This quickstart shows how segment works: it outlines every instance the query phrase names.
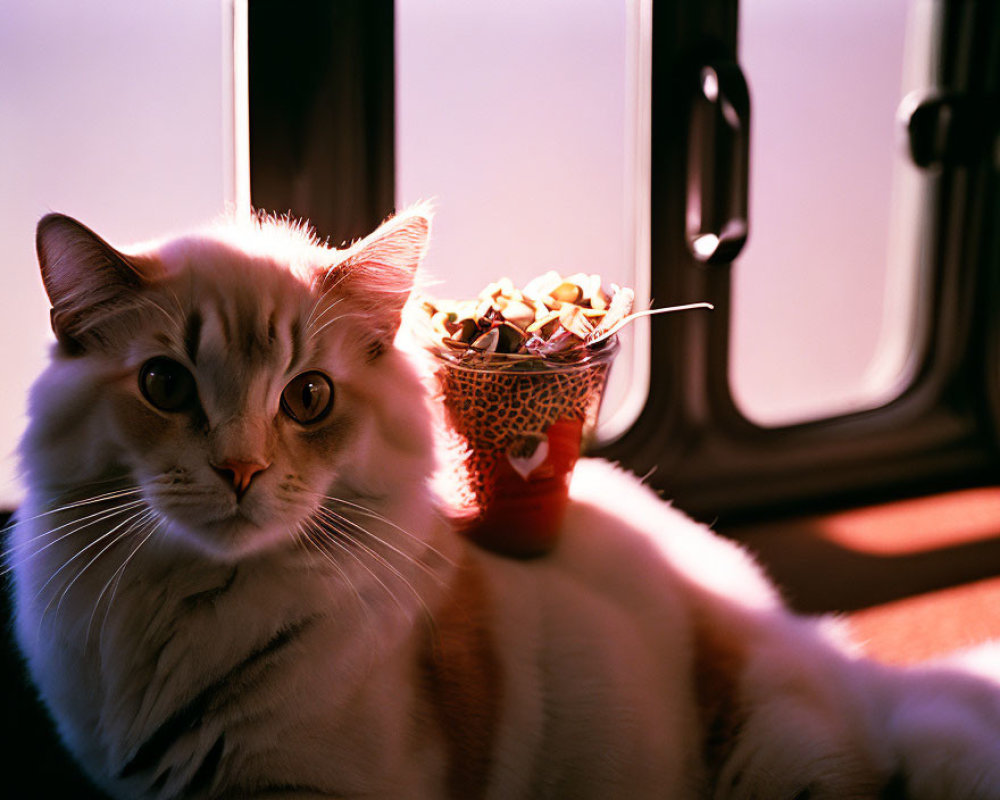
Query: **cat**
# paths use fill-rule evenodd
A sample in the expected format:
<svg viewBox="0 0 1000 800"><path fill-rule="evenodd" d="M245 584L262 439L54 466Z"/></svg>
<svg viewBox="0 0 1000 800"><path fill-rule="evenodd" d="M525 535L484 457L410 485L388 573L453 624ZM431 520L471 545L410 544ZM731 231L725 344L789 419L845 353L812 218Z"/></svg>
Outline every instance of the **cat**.
<svg viewBox="0 0 1000 800"><path fill-rule="evenodd" d="M691 520L614 464L584 459L576 467L560 544L544 558L517 560L481 551L451 529L430 481L437 467L433 409L419 363L395 339L428 240L431 214L419 206L390 218L370 236L340 251L318 242L304 226L264 217L119 251L71 217L49 214L38 224L37 249L56 339L49 365L30 391L28 425L20 450L27 495L9 537L17 638L34 682L65 744L95 783L116 798L758 798L1000 798L1000 687L993 677L947 666L897 670L861 658L834 621L795 617L748 553Z"/></svg>

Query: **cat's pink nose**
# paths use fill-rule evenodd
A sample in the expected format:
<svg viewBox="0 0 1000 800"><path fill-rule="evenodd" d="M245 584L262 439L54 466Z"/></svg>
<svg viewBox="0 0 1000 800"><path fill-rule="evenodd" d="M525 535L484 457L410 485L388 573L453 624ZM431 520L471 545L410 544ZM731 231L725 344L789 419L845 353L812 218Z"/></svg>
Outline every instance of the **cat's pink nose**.
<svg viewBox="0 0 1000 800"><path fill-rule="evenodd" d="M268 467L268 463L228 459L220 463L211 465L225 480L231 483L236 491L237 497L241 498L249 487L254 476Z"/></svg>

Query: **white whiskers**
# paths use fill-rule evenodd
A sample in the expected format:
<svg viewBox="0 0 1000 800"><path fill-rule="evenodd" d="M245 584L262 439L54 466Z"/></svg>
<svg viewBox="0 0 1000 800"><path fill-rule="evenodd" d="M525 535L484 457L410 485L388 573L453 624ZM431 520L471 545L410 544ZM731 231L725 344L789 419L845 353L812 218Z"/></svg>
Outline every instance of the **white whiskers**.
<svg viewBox="0 0 1000 800"><path fill-rule="evenodd" d="M351 542L338 535L342 533L329 525L316 521L313 526L307 529L314 543L327 546L333 547L351 557L386 593L400 611L405 614L407 609L398 596L371 566L364 561L350 546Z"/></svg>
<svg viewBox="0 0 1000 800"><path fill-rule="evenodd" d="M16 517L7 530L31 531L30 537L11 545L2 554L4 564L0 574L5 574L21 567L49 551L56 554L52 569L39 577L40 585L34 592L34 602L45 604L38 621L38 636L47 617L51 611L58 618L73 587L99 563L110 558L130 539L140 538L139 545L130 548L120 564L116 565L94 603L86 634L89 639L101 603L108 591L112 590L108 610L125 568L141 547L159 527L160 517L146 502L138 486L116 489L86 497L69 500L28 517ZM53 517L48 526L39 524ZM71 519L59 521L69 514Z"/></svg>
<svg viewBox="0 0 1000 800"><path fill-rule="evenodd" d="M112 507L99 510L46 530L21 543L10 547L0 557L5 563L0 575L6 574L25 562L32 559L68 538L123 513L145 505L145 500L141 498L120 503ZM87 506L132 496L139 493L138 489L105 493L96 497L70 503L61 506L25 519L17 519L8 526L7 531L18 525L23 525L52 515ZM67 528L71 530L33 549L25 556L14 559L13 557Z"/></svg>
<svg viewBox="0 0 1000 800"><path fill-rule="evenodd" d="M324 501L335 503L369 518L374 519L389 526L395 531L420 545L435 556L450 566L456 566L455 562L428 542L415 535L384 515L370 508L339 497L327 495L323 497Z"/></svg>
<svg viewBox="0 0 1000 800"><path fill-rule="evenodd" d="M326 560L348 584L357 599L363 602L363 596L346 570L343 560L348 557L394 605L407 616L411 613L397 589L402 587L416 602L416 609L434 632L435 627L433 613L421 593L416 576L421 573L443 585L446 580L441 574L415 555L344 513L340 513L329 506L338 503L350 513L375 520L406 537L408 541L420 544L425 551L434 554L445 564L452 563L445 555L378 512L353 502L333 497L324 497L328 504L320 507L310 521L298 527L297 534Z"/></svg>
<svg viewBox="0 0 1000 800"><path fill-rule="evenodd" d="M78 570L68 582L63 585L61 592L52 594L41 615L40 622L44 619L58 596L55 611L57 617L70 590L83 575L104 555L113 547L128 537L151 512L147 509L141 509L130 515L107 531L78 550L50 575L35 595L35 600L39 599L51 582L69 566L91 549L110 539L83 567Z"/></svg>
<svg viewBox="0 0 1000 800"><path fill-rule="evenodd" d="M367 316L359 311L348 311L337 315L326 321L317 328L313 328L309 332L308 340L311 341L319 336L326 328L339 321L349 318L359 318L363 319Z"/></svg>
<svg viewBox="0 0 1000 800"><path fill-rule="evenodd" d="M317 298L305 322L304 329L308 332L313 331L313 326L318 325L323 318L325 316L340 303L342 302L342 298L337 299L327 305L317 313L326 296L325 294Z"/></svg>
<svg viewBox="0 0 1000 800"><path fill-rule="evenodd" d="M159 529L163 523L163 519L157 512L150 510L149 517L142 523L145 531L140 540L122 561L102 588L94 604L86 634L86 641L90 640L91 632L95 618L103 597L111 586L111 591L102 620L98 637L98 644L101 644L109 615L124 573L129 564L139 551Z"/></svg>

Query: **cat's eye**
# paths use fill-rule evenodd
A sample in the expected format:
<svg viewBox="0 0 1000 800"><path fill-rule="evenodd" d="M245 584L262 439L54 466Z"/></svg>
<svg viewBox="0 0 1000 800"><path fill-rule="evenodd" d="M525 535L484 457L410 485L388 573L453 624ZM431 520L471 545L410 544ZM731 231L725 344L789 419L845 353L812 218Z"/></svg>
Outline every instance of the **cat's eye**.
<svg viewBox="0 0 1000 800"><path fill-rule="evenodd" d="M194 378L186 368L174 360L164 357L156 357L146 362L140 371L139 378L139 386L143 395L155 408L165 411L177 411L186 407L196 398L197 392Z"/></svg>
<svg viewBox="0 0 1000 800"><path fill-rule="evenodd" d="M297 376L284 389L281 398L281 408L290 417L301 424L309 424L319 422L329 413L333 403L333 386L328 377L318 371L310 371Z"/></svg>

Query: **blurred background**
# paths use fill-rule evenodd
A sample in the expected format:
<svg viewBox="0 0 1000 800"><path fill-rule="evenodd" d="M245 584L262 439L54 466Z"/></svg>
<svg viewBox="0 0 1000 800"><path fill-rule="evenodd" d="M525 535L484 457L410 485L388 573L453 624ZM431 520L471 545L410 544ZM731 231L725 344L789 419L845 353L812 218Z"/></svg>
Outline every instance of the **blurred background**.
<svg viewBox="0 0 1000 800"><path fill-rule="evenodd" d="M758 549L796 608L864 612L907 598L941 609L940 591L974 585L977 605L949 606L950 636L964 642L999 603L980 583L1000 572L997 411L1000 407L1000 192L1000 12L994 0L514 0L502 3L437 0L179 0L167 3L6 0L0 10L0 356L0 508L15 510L19 496L13 452L24 423L25 394L53 339L34 253L34 225L48 210L70 213L117 245L181 230L251 207L306 218L335 246L363 235L396 209L429 198L438 209L427 270L440 296L468 295L504 274L519 282L548 270L593 272L636 289L640 306L711 301L716 312L655 319L629 328L602 414L599 453L628 465L681 507ZM13 684L7 754L12 764L54 757L51 736L9 652L5 669ZM50 793L15 796L89 796L76 775L49 769ZM866 637L914 629L867 616Z"/></svg>
<svg viewBox="0 0 1000 800"><path fill-rule="evenodd" d="M115 0L99 3L11 0L0 9L0 247L4 257L0 282L0 359L5 367L0 412L0 504L11 509L18 499L13 452L24 423L23 409L29 384L42 368L52 336L48 324L48 307L34 254L34 226L43 214L54 210L74 216L113 242L125 244L202 224L216 217L235 199L232 10L204 0L184 0L164 5Z"/></svg>
<svg viewBox="0 0 1000 800"><path fill-rule="evenodd" d="M7 367L0 430L0 500L11 507L19 497L11 455L23 423L23 398L51 339L33 252L33 225L49 209L76 216L110 240L122 244L203 223L240 205L311 218L334 245L349 241L396 208L431 198L439 211L427 270L440 294L468 295L502 274L521 282L547 269L593 272L637 289L641 303L659 305L698 299L651 292L651 212L652 0L519 0L501 5L444 0L403 0L366 4L327 0L295 3L184 0L169 5L8 0L0 33L0 130L6 145L0 157L0 237L6 262L0 299L0 356ZM732 269L727 318L726 384L736 411L753 425L772 429L885 406L904 393L918 371L931 326L934 178L909 159L904 125L909 102L933 90L942 70L943 0L894 0L803 3L792 0L742 0L732 35L754 110L741 122L752 145L748 169L750 234ZM603 414L602 438L610 442L629 430L648 401L650 332L644 324L629 330ZM693 54L698 25L676 18ZM665 124L686 129L685 108L677 103Z"/></svg>

